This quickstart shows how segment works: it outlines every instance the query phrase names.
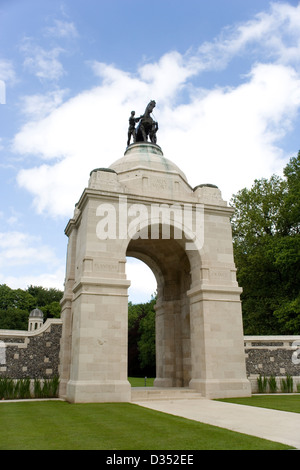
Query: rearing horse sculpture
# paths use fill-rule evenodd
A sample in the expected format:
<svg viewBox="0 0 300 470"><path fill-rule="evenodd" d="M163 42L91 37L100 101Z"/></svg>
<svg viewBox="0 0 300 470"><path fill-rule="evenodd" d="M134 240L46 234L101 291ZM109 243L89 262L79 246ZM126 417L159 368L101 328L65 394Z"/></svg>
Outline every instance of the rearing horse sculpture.
<svg viewBox="0 0 300 470"><path fill-rule="evenodd" d="M158 128L158 123L154 121L150 115L157 103L152 99L147 106L144 114L140 119L136 132L136 142L147 142L147 138L150 137L150 141L155 144L157 140L156 135Z"/></svg>

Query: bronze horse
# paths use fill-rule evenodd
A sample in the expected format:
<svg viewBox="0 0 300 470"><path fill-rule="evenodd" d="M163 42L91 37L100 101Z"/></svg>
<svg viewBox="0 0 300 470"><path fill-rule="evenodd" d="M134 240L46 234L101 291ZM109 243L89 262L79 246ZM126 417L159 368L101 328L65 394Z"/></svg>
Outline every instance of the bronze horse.
<svg viewBox="0 0 300 470"><path fill-rule="evenodd" d="M157 143L156 133L158 129L158 123L154 121L150 115L155 107L156 103L154 100L151 100L147 106L144 114L140 119L136 132L136 142L147 142L148 136L149 136L151 142L155 144Z"/></svg>

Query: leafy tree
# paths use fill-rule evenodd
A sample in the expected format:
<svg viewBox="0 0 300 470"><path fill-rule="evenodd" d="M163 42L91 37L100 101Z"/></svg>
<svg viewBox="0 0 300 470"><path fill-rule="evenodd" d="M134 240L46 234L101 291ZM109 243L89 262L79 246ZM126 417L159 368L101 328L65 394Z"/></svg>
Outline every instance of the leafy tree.
<svg viewBox="0 0 300 470"><path fill-rule="evenodd" d="M23 330L28 328L28 317L29 313L35 306L35 300L33 296L27 292L21 289L14 290L5 285L0 285L0 329L19 329Z"/></svg>
<svg viewBox="0 0 300 470"><path fill-rule="evenodd" d="M61 312L60 301L63 295L63 292L55 288L45 288L41 286L32 286L32 285L27 288L27 292L29 292L36 300L36 306L42 310L44 314L44 319L49 318L59 318Z"/></svg>
<svg viewBox="0 0 300 470"><path fill-rule="evenodd" d="M137 376L141 375L141 373L138 355L138 350L139 330L139 326L140 320L143 314L142 309L142 304L133 304L129 301L128 308L128 376Z"/></svg>
<svg viewBox="0 0 300 470"><path fill-rule="evenodd" d="M140 331L140 339L138 342L139 355L140 365L143 370L147 371L146 375L155 376L156 370L155 364L156 364L155 332L155 313L154 306L157 298L152 298L150 302L146 304L146 314L142 318L140 322L139 333Z"/></svg>
<svg viewBox="0 0 300 470"><path fill-rule="evenodd" d="M137 304L133 304L129 301L128 308L128 376L150 376L155 375L155 318L154 305L156 300L153 296L151 300L147 303Z"/></svg>
<svg viewBox="0 0 300 470"><path fill-rule="evenodd" d="M31 294L36 300L37 304L41 307L40 308L53 302L59 302L63 296L63 292L55 288L45 288L41 286L34 286L30 285L27 289L27 292Z"/></svg>
<svg viewBox="0 0 300 470"><path fill-rule="evenodd" d="M243 287L242 302L244 326L245 334L300 334L300 296L299 292L300 276L300 151L297 157L292 158L284 170L284 179L274 175L269 179L255 180L251 189L244 188L233 197L231 203L235 208L235 213L232 219L235 261L237 266L237 276L239 284Z"/></svg>
<svg viewBox="0 0 300 470"><path fill-rule="evenodd" d="M41 308L44 314L44 318L60 318L61 310L60 302L56 301L54 301L42 307Z"/></svg>
<svg viewBox="0 0 300 470"><path fill-rule="evenodd" d="M29 286L26 290L18 289L12 289L4 284L0 286L0 329L12 329L27 330L29 313L36 307L41 309L44 314L44 319L51 317L59 318L61 310L59 300L62 298L63 292L52 288L48 289L38 286Z"/></svg>

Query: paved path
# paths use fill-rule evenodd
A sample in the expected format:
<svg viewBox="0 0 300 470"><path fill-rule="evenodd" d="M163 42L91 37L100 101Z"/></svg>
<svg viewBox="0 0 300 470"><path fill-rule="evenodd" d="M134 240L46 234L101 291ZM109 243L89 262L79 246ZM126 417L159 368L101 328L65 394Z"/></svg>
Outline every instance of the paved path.
<svg viewBox="0 0 300 470"><path fill-rule="evenodd" d="M228 429L245 434L251 435L292 446L300 450L300 414L242 405L215 401L203 398L197 399L167 400L158 400L136 401L134 403L141 406L162 412L213 425Z"/></svg>

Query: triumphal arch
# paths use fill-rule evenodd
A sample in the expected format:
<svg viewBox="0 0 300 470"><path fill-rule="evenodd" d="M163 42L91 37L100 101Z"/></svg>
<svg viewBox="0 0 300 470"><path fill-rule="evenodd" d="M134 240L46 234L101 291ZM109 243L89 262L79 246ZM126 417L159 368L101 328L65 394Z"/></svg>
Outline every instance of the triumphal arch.
<svg viewBox="0 0 300 470"><path fill-rule="evenodd" d="M155 387L188 387L209 398L251 395L250 386L246 376L240 296L241 290L236 281L236 270L234 262L230 218L233 211L222 198L220 190L212 184L201 184L194 188L190 186L183 171L165 156L156 139L158 126L151 116L155 102L151 101L142 116L136 118L132 111L129 123L127 147L123 157L116 161L108 168L97 168L90 173L89 183L75 207L74 215L68 223L65 232L68 237L68 246L64 296L62 300L63 328L60 357L60 396L71 402L106 402L131 401L131 388L127 379L128 289L130 282L126 275L126 256L137 257L152 269L157 281L156 324L156 372Z"/></svg>

